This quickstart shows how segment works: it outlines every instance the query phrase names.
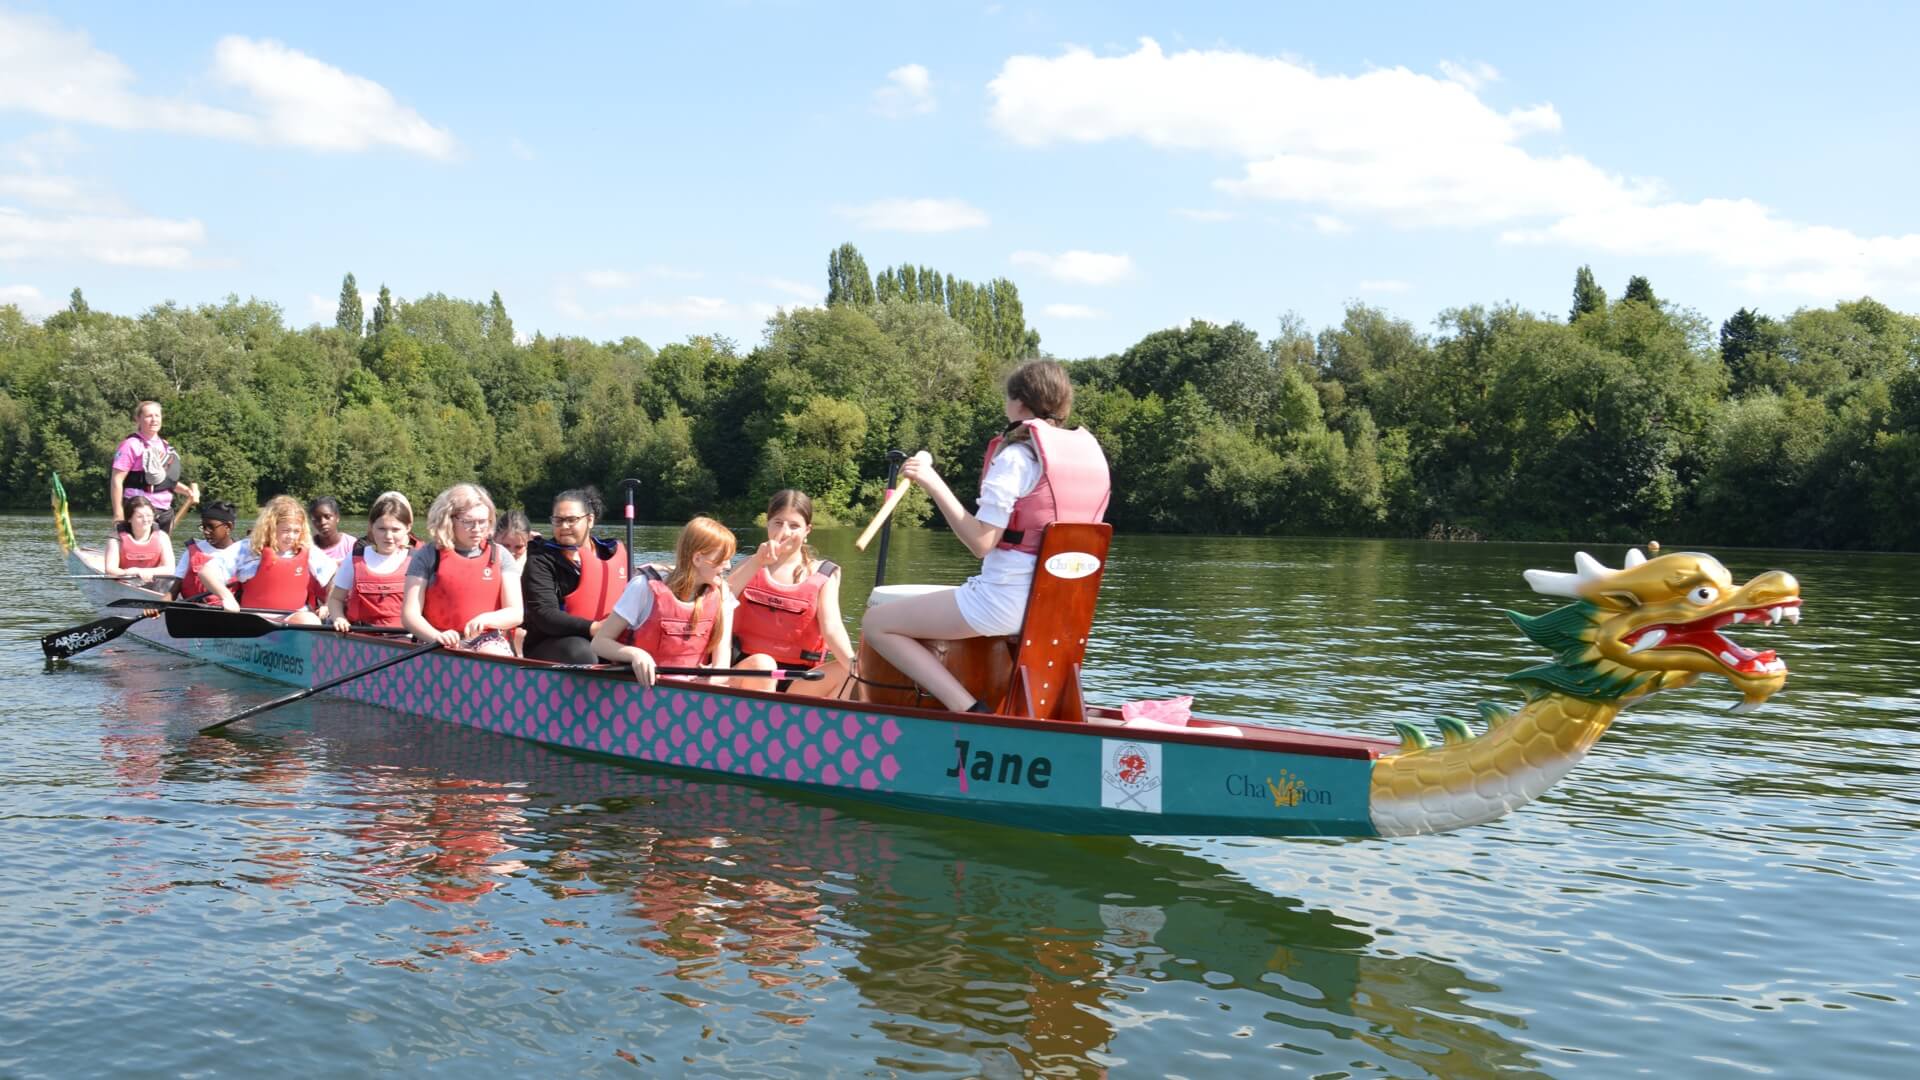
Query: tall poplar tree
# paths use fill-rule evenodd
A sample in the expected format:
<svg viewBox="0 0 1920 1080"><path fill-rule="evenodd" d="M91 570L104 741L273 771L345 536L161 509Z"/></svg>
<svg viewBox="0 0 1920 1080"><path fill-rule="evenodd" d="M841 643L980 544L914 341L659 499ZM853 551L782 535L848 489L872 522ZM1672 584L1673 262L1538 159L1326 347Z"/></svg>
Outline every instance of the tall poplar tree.
<svg viewBox="0 0 1920 1080"><path fill-rule="evenodd" d="M1622 297L1623 301L1638 301L1657 308L1658 304L1648 279L1640 275L1635 275L1630 278Z"/></svg>
<svg viewBox="0 0 1920 1080"><path fill-rule="evenodd" d="M364 325L364 316L361 296L353 273L348 272L343 279L336 315L336 327L354 338L362 337Z"/></svg>
<svg viewBox="0 0 1920 1080"><path fill-rule="evenodd" d="M370 331L372 335L377 336L387 327L394 325L397 313L388 287L382 284L378 294L377 304L371 320Z"/></svg>
<svg viewBox="0 0 1920 1080"><path fill-rule="evenodd" d="M489 341L511 344L513 340L513 325L499 293L496 289L492 294L485 322L485 335Z"/></svg>
<svg viewBox="0 0 1920 1080"><path fill-rule="evenodd" d="M829 255L827 306L846 303L859 304L873 304L877 298L872 276L863 257L851 243L845 243Z"/></svg>
<svg viewBox="0 0 1920 1080"><path fill-rule="evenodd" d="M1573 301L1568 320L1569 324L1575 322L1583 315L1596 310L1604 310L1608 299L1603 288L1598 285L1589 265L1582 265L1577 272L1573 292Z"/></svg>

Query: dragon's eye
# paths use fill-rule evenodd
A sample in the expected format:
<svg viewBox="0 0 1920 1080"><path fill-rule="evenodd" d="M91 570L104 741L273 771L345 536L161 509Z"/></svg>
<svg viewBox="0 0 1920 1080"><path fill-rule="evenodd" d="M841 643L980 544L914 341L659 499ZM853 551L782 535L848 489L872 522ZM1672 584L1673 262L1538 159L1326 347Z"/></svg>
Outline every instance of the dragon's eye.
<svg viewBox="0 0 1920 1080"><path fill-rule="evenodd" d="M1709 585L1700 585L1691 590L1687 595L1687 600L1697 606L1706 606L1716 601L1720 595L1719 590Z"/></svg>

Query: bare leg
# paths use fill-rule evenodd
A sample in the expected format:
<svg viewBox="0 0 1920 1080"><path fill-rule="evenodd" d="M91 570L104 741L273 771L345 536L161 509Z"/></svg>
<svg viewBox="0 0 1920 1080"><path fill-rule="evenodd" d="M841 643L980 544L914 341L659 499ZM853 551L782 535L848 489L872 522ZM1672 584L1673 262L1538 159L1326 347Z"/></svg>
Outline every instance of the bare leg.
<svg viewBox="0 0 1920 1080"><path fill-rule="evenodd" d="M772 656L762 653L755 653L741 659L731 666L739 669L770 671L778 665ZM740 676L734 678L734 684L742 688L774 692L778 687L774 680Z"/></svg>
<svg viewBox="0 0 1920 1080"><path fill-rule="evenodd" d="M848 682L850 671L848 664L837 656L819 668L823 673L823 678L818 681L797 680L790 685L787 692L796 696L831 698L839 697Z"/></svg>
<svg viewBox="0 0 1920 1080"><path fill-rule="evenodd" d="M862 633L866 642L904 674L952 710L965 711L976 703L976 699L919 639L952 640L981 636L962 618L952 590L904 599L870 609L863 620Z"/></svg>

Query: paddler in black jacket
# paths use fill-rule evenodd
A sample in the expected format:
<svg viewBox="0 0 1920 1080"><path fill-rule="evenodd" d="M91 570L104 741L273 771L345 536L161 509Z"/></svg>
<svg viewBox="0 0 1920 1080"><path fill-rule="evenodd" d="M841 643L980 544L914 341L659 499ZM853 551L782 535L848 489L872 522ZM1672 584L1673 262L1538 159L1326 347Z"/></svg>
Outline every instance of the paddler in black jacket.
<svg viewBox="0 0 1920 1080"><path fill-rule="evenodd" d="M591 533L601 507L598 493L592 487L565 491L554 497L551 514L552 538L535 539L529 546L522 570L522 592L525 609L523 654L529 658L569 664L592 664L600 662L589 642L628 584L629 558L624 543L596 538Z"/></svg>

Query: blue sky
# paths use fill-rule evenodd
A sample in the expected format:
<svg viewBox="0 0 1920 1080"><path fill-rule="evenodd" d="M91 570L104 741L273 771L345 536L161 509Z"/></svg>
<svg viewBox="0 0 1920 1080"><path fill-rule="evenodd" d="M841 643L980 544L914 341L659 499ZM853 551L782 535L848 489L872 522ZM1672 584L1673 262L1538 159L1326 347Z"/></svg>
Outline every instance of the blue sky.
<svg viewBox="0 0 1920 1080"><path fill-rule="evenodd" d="M1911 49L1920 10L1906 5L1588 5L1575 16L1528 5L794 4L569 7L563 13L511 6L47 5L0 0L0 300L45 315L78 284L96 306L119 312L251 294L282 304L291 323L330 322L341 275L353 270L369 296L384 282L403 298L434 291L479 299L498 288L519 330L665 342L716 331L751 347L772 309L821 301L828 250L851 240L874 268L910 261L976 280L1012 277L1047 350L1064 358L1108 353L1189 318L1241 321L1268 337L1290 311L1317 330L1359 299L1426 325L1447 307L1504 301L1563 314L1576 267L1587 262L1613 295L1632 273L1717 323L1743 304L1776 314L1870 294L1906 311L1920 309L1920 235L1910 198L1920 159Z"/></svg>

